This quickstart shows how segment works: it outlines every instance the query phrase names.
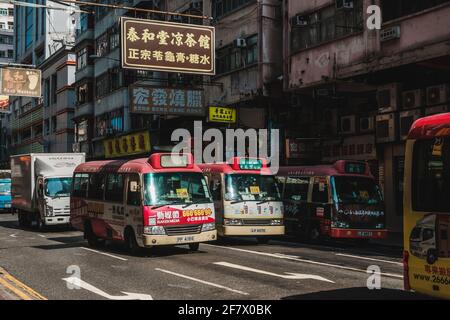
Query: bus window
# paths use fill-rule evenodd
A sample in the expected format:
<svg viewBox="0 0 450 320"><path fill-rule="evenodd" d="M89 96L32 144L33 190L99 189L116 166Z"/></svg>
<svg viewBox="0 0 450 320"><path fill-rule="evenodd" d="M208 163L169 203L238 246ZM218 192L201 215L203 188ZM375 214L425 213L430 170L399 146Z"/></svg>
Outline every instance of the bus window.
<svg viewBox="0 0 450 320"><path fill-rule="evenodd" d="M309 184L309 178L288 178L286 182L284 197L284 199L288 200L299 201L307 201L308 192Z"/></svg>
<svg viewBox="0 0 450 320"><path fill-rule="evenodd" d="M413 210L419 211L450 212L450 201L448 201L448 194L450 194L450 138L438 138L434 139L417 141L414 146L413 158L414 163L412 172L414 172L412 183L412 192L413 190L412 202Z"/></svg>
<svg viewBox="0 0 450 320"><path fill-rule="evenodd" d="M333 176L332 181L333 191L336 202L342 204L359 204L378 205L383 201L381 192L374 180L370 178L349 176Z"/></svg>
<svg viewBox="0 0 450 320"><path fill-rule="evenodd" d="M215 177L211 179L210 188L212 197L214 201L220 201L221 199L221 186L220 175L219 177Z"/></svg>
<svg viewBox="0 0 450 320"><path fill-rule="evenodd" d="M281 201L281 196L274 176L269 175L265 176L257 174L226 174L226 187L225 200L230 201Z"/></svg>
<svg viewBox="0 0 450 320"><path fill-rule="evenodd" d="M105 200L113 202L123 203L123 175L121 174L108 174L106 181L106 187Z"/></svg>
<svg viewBox="0 0 450 320"><path fill-rule="evenodd" d="M175 172L173 173L149 173L144 175L145 190L144 191L145 205L158 205L191 203L194 202L203 203L212 202L205 179L201 173L179 172Z"/></svg>
<svg viewBox="0 0 450 320"><path fill-rule="evenodd" d="M328 184L326 180L326 178L315 178L313 186L312 197L312 202L315 203L327 203L329 202L328 197Z"/></svg>
<svg viewBox="0 0 450 320"><path fill-rule="evenodd" d="M104 174L90 174L89 178L88 193L88 197L89 199L98 200L103 200L104 182Z"/></svg>
<svg viewBox="0 0 450 320"><path fill-rule="evenodd" d="M140 198L141 193L139 177L138 175L129 175L127 193L127 204L129 205L138 206L140 205L141 197Z"/></svg>
<svg viewBox="0 0 450 320"><path fill-rule="evenodd" d="M87 174L82 174L78 173L74 175L73 188L73 196L85 198L86 197L86 193L89 180L89 175Z"/></svg>

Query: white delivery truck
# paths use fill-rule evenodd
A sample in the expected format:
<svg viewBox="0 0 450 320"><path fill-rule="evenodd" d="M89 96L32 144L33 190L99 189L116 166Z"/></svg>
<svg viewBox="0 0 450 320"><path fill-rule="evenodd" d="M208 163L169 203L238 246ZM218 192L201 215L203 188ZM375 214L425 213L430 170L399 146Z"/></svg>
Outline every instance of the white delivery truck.
<svg viewBox="0 0 450 320"><path fill-rule="evenodd" d="M20 155L11 156L12 204L13 212L18 213L19 226L30 226L35 225L40 229L46 226L70 223L70 195L72 184L72 177L74 169L80 164L85 162L85 153L33 153Z"/></svg>

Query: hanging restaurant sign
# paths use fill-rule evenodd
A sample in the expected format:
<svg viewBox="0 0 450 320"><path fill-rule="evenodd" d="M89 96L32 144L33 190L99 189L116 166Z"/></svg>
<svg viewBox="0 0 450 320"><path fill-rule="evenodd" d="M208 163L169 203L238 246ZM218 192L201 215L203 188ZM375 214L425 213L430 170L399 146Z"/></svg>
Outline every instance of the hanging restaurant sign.
<svg viewBox="0 0 450 320"><path fill-rule="evenodd" d="M213 75L215 72L215 31L214 27L199 25L186 24L121 17L121 32L122 68L146 70Z"/></svg>
<svg viewBox="0 0 450 320"><path fill-rule="evenodd" d="M14 96L41 97L41 70L37 69L13 68L10 67L0 68L0 74L1 82L0 93L1 95Z"/></svg>
<svg viewBox="0 0 450 320"><path fill-rule="evenodd" d="M204 116L205 111L204 106L204 94L203 90L195 89L182 89L162 87L155 87L147 85L132 85L130 88L130 112L135 113L143 113L167 115L181 115Z"/></svg>
<svg viewBox="0 0 450 320"><path fill-rule="evenodd" d="M210 108L209 106L209 118L208 118L210 122L232 123L236 123L236 110L235 108L225 107L215 107L211 106Z"/></svg>

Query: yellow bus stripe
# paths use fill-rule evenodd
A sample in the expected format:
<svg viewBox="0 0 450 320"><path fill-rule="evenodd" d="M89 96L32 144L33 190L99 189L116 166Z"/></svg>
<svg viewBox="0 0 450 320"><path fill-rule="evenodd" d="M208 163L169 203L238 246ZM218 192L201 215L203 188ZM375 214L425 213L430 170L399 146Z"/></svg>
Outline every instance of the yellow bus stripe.
<svg viewBox="0 0 450 320"><path fill-rule="evenodd" d="M20 297L25 300L29 300L33 299L38 300L46 300L48 299L35 291L12 276L8 273L2 268L0 268L0 282L15 293ZM25 295L28 298L24 298ZM14 290L10 289L13 288Z"/></svg>

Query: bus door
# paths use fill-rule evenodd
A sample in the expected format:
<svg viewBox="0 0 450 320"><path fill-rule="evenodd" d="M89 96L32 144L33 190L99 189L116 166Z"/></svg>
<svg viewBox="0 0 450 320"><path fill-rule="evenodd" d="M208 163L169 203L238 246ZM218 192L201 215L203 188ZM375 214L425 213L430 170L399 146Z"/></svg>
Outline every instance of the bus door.
<svg viewBox="0 0 450 320"><path fill-rule="evenodd" d="M308 234L311 239L314 239L321 235L329 235L331 230L331 208L329 192L329 181L327 177L313 177L312 180L311 201L308 207L308 214L311 219L308 228Z"/></svg>
<svg viewBox="0 0 450 320"><path fill-rule="evenodd" d="M139 235L143 234L143 224L144 226L142 207L142 185L141 180L139 174L127 174L125 182L126 186L125 213L125 225L129 225L132 226L136 234ZM143 245L139 243L140 239L136 239L140 245Z"/></svg>
<svg viewBox="0 0 450 320"><path fill-rule="evenodd" d="M208 175L209 186L211 193L213 199L216 216L216 224L219 229L223 225L224 211L223 203L223 199L222 195L224 191L223 190L222 175L219 173L212 173Z"/></svg>
<svg viewBox="0 0 450 320"><path fill-rule="evenodd" d="M308 230L304 228L308 227L308 212L307 210L308 196L310 184L310 177L286 177L284 185L283 199L285 207L285 225L288 234L295 234L304 233Z"/></svg>
<svg viewBox="0 0 450 320"><path fill-rule="evenodd" d="M116 173L108 173L106 177L105 186L105 194L104 196L107 213L111 220L109 226L108 223L105 231L105 238L110 239L117 240L121 240L123 236L123 231L126 224L125 210L124 199L124 179L125 175Z"/></svg>

